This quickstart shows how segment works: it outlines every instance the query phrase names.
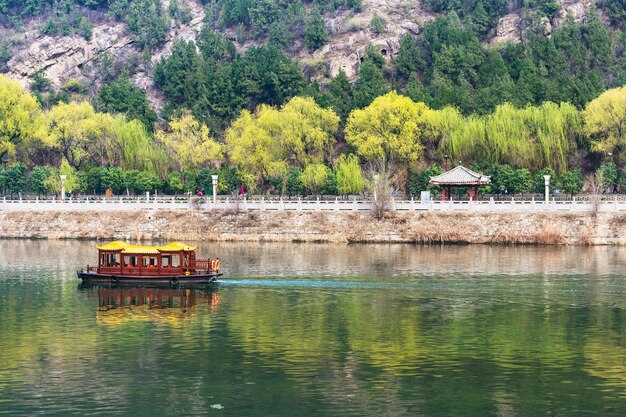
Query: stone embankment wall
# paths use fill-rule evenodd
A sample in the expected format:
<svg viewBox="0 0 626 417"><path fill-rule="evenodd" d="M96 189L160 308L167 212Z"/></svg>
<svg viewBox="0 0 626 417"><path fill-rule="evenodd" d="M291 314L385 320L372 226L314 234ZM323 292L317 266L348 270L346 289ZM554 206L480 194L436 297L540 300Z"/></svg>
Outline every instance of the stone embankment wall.
<svg viewBox="0 0 626 417"><path fill-rule="evenodd" d="M209 211L142 210L118 212L36 212L30 211L0 212L0 238L34 238L57 239L89 238L137 241L158 239L192 241L281 241L332 242L463 243L528 244L626 244L626 213L495 213L393 212L384 220L375 220L369 212L229 212L221 210Z"/></svg>

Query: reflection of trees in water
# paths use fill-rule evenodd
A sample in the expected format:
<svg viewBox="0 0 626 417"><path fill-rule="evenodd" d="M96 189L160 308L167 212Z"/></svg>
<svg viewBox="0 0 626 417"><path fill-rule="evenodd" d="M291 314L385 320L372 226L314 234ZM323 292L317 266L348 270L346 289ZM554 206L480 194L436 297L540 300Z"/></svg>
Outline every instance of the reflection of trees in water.
<svg viewBox="0 0 626 417"><path fill-rule="evenodd" d="M414 403L410 388L418 386L423 391L416 393L429 408L442 410L454 403L475 404L477 398L498 398L497 405L503 409L526 410L531 391L539 415L543 406L553 403L560 409L574 411L578 405L568 402L568 390L584 394L587 402L604 408L606 400L596 386L598 380L585 379L580 370L591 357L594 368L592 374L601 378L614 378L617 373L609 368L616 360L606 360L604 376L599 370L600 359L609 359L609 350L598 352L597 346L592 349L597 356L590 356L584 335L591 331L619 336L621 331L611 330L615 318L603 317L604 306L573 308L567 305L552 305L547 311L543 305L469 300L463 305L456 299L421 298L418 294L406 294L401 291L367 291L354 289L333 294L326 291L296 293L289 296L278 290L247 289L230 294L229 303L238 307L229 314L228 327L248 358L259 360L264 368L282 369L294 382L319 381L320 386L333 386L332 392L319 393L341 403L341 398L351 397L375 411L381 399L401 405L405 402ZM574 388L562 385L562 380L575 379ZM626 319L622 310L617 313L621 321ZM607 379L608 385L615 385L611 379ZM468 411L467 415L480 415Z"/></svg>
<svg viewBox="0 0 626 417"><path fill-rule="evenodd" d="M76 362L75 357L87 358L93 363L104 345L114 353L111 360L103 362L98 375L105 375L118 357L155 369L172 358L166 353L170 343L191 351L189 358L181 356L175 367L190 363L188 371L215 369L215 360L206 350L219 354L251 376L263 369L285 376L294 395L304 399L313 392L332 410L353 410L352 415L384 414L445 415L441 410L464 409L463 415L489 415L503 409L513 415L546 415L545 410L556 410L563 415L577 415L577 410L619 409L618 396L599 389L625 390L622 365L626 359L622 342L626 320L620 272L626 263L626 248L459 246L259 244L200 244L200 252L209 256L218 253L227 272L224 279L252 276L290 276L297 280L323 275L382 281L412 281L415 287L395 289L221 287L229 296L216 315L200 313L191 321L152 320L111 329L93 325L95 303L75 303L75 287L64 290L53 288L41 303L26 309L36 299L34 291L3 299L0 347L7 363L33 363L28 367L11 369L9 377L34 386L54 387L61 379L64 389L83 390L75 376L94 372L88 361ZM31 262L41 269L62 269L71 275L75 266L95 261L93 241L0 241L0 269ZM117 311L130 313L141 310L120 295ZM206 385L185 386L185 392L205 399ZM146 341L156 323L168 337ZM124 398L124 388L111 388L111 398ZM68 338L67 322L61 317L72 317L72 338ZM181 315L181 308L150 308Z"/></svg>
<svg viewBox="0 0 626 417"><path fill-rule="evenodd" d="M195 306L210 306L211 310L215 312L220 300L218 288L213 286L205 289L177 288L178 289L162 288L132 287L91 287L86 290L88 297L98 297L97 324L118 325L130 321L164 321L174 323L190 318L196 314Z"/></svg>

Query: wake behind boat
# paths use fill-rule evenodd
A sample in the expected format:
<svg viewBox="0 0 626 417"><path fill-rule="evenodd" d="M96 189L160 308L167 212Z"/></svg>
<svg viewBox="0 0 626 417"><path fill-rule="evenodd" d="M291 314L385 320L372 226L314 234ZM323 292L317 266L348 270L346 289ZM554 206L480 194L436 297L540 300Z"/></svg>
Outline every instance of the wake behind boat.
<svg viewBox="0 0 626 417"><path fill-rule="evenodd" d="M181 284L200 284L214 282L222 275L219 271L220 265L219 258L202 260L196 259L196 247L190 246L180 242L175 242L162 246L144 246L128 244L122 241L114 241L101 246L96 246L99 252L99 261L97 266L89 266L85 269L77 271L78 277L86 283L135 284L167 284L174 286Z"/></svg>

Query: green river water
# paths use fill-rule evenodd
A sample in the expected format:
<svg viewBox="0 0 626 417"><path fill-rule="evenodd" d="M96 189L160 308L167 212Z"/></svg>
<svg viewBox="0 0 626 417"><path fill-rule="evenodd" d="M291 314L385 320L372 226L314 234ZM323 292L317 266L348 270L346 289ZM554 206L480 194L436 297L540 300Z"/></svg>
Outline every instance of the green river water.
<svg viewBox="0 0 626 417"><path fill-rule="evenodd" d="M16 416L429 416L626 416L626 248L370 245L279 244L267 243L199 244L199 257L220 256L224 275L221 283L208 289L80 288L74 270L96 260L94 242L74 241L0 240L0 414Z"/></svg>

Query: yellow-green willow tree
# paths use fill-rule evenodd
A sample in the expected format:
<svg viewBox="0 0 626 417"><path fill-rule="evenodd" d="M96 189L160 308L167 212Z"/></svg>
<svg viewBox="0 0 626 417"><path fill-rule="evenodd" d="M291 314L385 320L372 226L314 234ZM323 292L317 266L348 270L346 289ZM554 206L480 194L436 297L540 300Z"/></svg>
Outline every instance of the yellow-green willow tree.
<svg viewBox="0 0 626 417"><path fill-rule="evenodd" d="M316 163L305 166L306 167L300 175L300 179L305 187L306 187L314 194L319 194L320 189L324 186L331 172L330 168L325 165L321 163Z"/></svg>
<svg viewBox="0 0 626 417"><path fill-rule="evenodd" d="M269 177L286 175L289 167L304 169L309 165L323 163L330 153L335 142L334 136L338 129L339 118L331 109L322 109L311 98L295 97L279 109L265 105L259 106L254 113L244 110L226 132L226 142L231 161L246 175L267 188Z"/></svg>
<svg viewBox="0 0 626 417"><path fill-rule="evenodd" d="M61 154L74 169L82 169L89 165L102 166L115 166L127 169L138 169L162 176L167 169L167 158L163 150L152 139L142 123L136 120L128 121L124 115L114 115L96 112L88 102L69 102L56 105L45 114L48 134L43 141L45 145Z"/></svg>
<svg viewBox="0 0 626 417"><path fill-rule="evenodd" d="M549 166L559 172L567 169L568 160L576 150L576 139L582 127L580 112L572 105L565 103L558 104L547 102L539 106L531 106L519 109L510 104L499 105L492 114L484 116L470 116L457 122L444 132L445 139L441 143L443 152L447 153L454 160L477 161L487 161L493 164L509 164L517 168L541 169Z"/></svg>
<svg viewBox="0 0 626 417"><path fill-rule="evenodd" d="M588 103L583 113L585 126L584 130L591 140L591 146L592 150L606 154L620 150L624 148L626 144L626 85L622 87L608 90L592 101Z"/></svg>
<svg viewBox="0 0 626 417"><path fill-rule="evenodd" d="M360 193L365 188L365 182L362 173L358 158L354 154L347 155L342 153L335 163L335 169L337 184L337 191L343 195Z"/></svg>
<svg viewBox="0 0 626 417"><path fill-rule="evenodd" d="M26 148L30 139L35 136L43 134L44 123L41 111L37 100L17 83L0 74L0 161L14 159L20 146Z"/></svg>
<svg viewBox="0 0 626 417"><path fill-rule="evenodd" d="M436 112L428 107L423 103L415 103L409 98L399 95L395 91L376 98L367 108L352 111L348 119L345 129L345 136L348 143L355 147L357 154L366 162L372 163L381 169L388 170L393 174L397 174L401 168L405 168L421 159L424 153L423 143L428 142L434 135L433 124Z"/></svg>
<svg viewBox="0 0 626 417"><path fill-rule="evenodd" d="M91 104L84 102L79 103L71 102L69 103L61 103L49 110L45 116L48 129L48 134L45 141L48 146L60 152L62 156L66 159L70 166L76 169L80 169L90 162L99 164L98 158L99 150L96 145L97 141L102 137L104 130L101 115L97 114Z"/></svg>
<svg viewBox="0 0 626 417"><path fill-rule="evenodd" d="M199 122L190 114L184 114L181 118L176 118L169 122L168 129L157 131L155 136L158 141L162 143L175 168L184 173L195 171L206 165L210 165L216 167L223 159L223 146L209 136L209 130L207 126Z"/></svg>
<svg viewBox="0 0 626 417"><path fill-rule="evenodd" d="M137 169L164 177L167 170L169 161L162 146L155 142L142 123L138 120L127 120L125 116L121 114L112 115L105 113L100 115L100 120L103 125L103 131L97 142L101 160L103 165L117 166L127 170Z"/></svg>

